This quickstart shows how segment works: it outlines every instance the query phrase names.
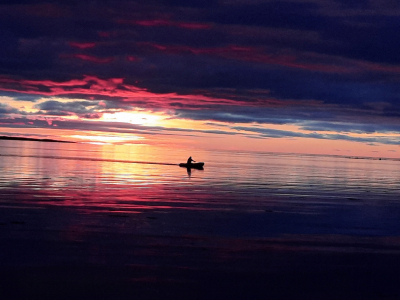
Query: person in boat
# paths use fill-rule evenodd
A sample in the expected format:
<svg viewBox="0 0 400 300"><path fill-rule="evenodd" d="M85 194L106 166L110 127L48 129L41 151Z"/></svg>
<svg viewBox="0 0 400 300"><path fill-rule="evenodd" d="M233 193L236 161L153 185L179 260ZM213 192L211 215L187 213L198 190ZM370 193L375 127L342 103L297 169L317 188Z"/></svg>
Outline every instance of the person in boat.
<svg viewBox="0 0 400 300"><path fill-rule="evenodd" d="M196 162L191 158L193 157L190 156L187 161L187 164L188 166L191 165L192 162Z"/></svg>

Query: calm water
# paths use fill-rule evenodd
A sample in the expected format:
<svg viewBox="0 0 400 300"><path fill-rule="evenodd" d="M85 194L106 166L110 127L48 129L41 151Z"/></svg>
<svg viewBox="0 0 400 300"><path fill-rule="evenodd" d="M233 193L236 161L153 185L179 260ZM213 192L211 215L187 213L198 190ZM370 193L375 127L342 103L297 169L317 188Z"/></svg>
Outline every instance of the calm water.
<svg viewBox="0 0 400 300"><path fill-rule="evenodd" d="M5 207L65 207L92 213L101 212L135 213L148 212L215 212L240 214L248 217L232 218L230 225L241 226L248 228L244 235L267 235L273 233L337 233L369 235L398 235L400 226L399 216L400 210L400 162L395 160L354 159L340 157L262 153L192 151L142 145L105 146L81 144L47 143L21 141L0 141L0 206ZM185 168L181 168L176 165L186 160L190 154L196 160L205 162L205 170L194 170L189 174ZM271 223L278 225L272 229Z"/></svg>

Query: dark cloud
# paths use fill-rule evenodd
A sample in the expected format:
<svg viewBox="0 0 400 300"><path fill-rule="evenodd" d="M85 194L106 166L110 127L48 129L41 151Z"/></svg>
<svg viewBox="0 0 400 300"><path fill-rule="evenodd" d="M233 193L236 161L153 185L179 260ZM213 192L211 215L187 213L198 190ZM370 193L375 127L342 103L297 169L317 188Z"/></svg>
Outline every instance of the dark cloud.
<svg viewBox="0 0 400 300"><path fill-rule="evenodd" d="M187 119L202 120L204 121L209 120L222 122L235 123L252 123L277 124L281 124L294 123L295 119L287 117L287 118L276 116L274 116L273 110L268 111L267 109L253 108L238 108L234 109L232 108L226 111L200 110L201 111L193 110L181 110L177 109L175 117L178 118Z"/></svg>
<svg viewBox="0 0 400 300"><path fill-rule="evenodd" d="M46 97L44 97L40 95L22 94L17 92L13 92L1 91L0 94L2 96L6 96L12 98L13 100L20 101L36 102L38 100Z"/></svg>
<svg viewBox="0 0 400 300"><path fill-rule="evenodd" d="M0 9L0 94L14 99L34 102L46 96L49 100L35 105L42 116L60 116L77 115L81 117L96 119L106 110L121 110L138 108L173 111L176 118L234 123L295 124L306 130L362 133L398 132L400 91L400 58L398 51L400 44L400 6L396 1L278 0L224 0L191 1L175 0L129 1L26 1L2 1ZM23 113L11 108L7 103L0 103L0 114ZM55 101L52 97L79 99L83 101ZM317 134L314 138L326 138Z"/></svg>
<svg viewBox="0 0 400 300"><path fill-rule="evenodd" d="M394 124L370 124L345 123L325 122L307 122L309 123L299 128L310 131L328 131L344 133L365 133L369 134L376 133L387 133L391 132L395 133L400 131L400 123L396 125Z"/></svg>
<svg viewBox="0 0 400 300"><path fill-rule="evenodd" d="M20 111L19 110L4 103L0 103L0 116L9 114L13 114L20 113Z"/></svg>
<svg viewBox="0 0 400 300"><path fill-rule="evenodd" d="M101 116L96 112L105 108L97 102L91 101L80 101L62 102L53 100L49 100L33 106L38 109L43 113L43 112L48 115L62 116L75 115L79 115L86 118L94 118L96 115L98 119Z"/></svg>
<svg viewBox="0 0 400 300"><path fill-rule="evenodd" d="M241 131L249 132L254 133L259 133L262 137L269 138L311 138L315 139L338 140L342 140L356 142L372 144L378 143L392 145L400 145L400 137L356 137L348 135L342 134L323 134L315 132L307 133L297 132L291 131L262 128L246 127L237 126L232 128ZM248 136L251 137L251 135ZM256 137L259 138L259 136Z"/></svg>
<svg viewBox="0 0 400 300"><path fill-rule="evenodd" d="M209 20L217 23L228 24L237 24L247 26L256 26L269 27L286 28L311 29L315 29L326 25L324 24L330 21L311 12L317 7L314 3L291 2L283 1L273 1L261 2L262 1L250 5L243 2L241 5L223 5L217 10L215 9L209 12L208 16Z"/></svg>
<svg viewBox="0 0 400 300"><path fill-rule="evenodd" d="M41 119L23 118L14 118L0 119L0 127L25 128L44 128L61 129L77 131L81 130L97 132L130 134L135 135L158 135L171 136L175 135L184 136L195 136L199 134L207 133L221 135L236 135L241 133L221 130L201 130L178 128L166 128L159 126L145 126L120 122L115 122L93 121L88 122L80 120L59 120L45 117Z"/></svg>

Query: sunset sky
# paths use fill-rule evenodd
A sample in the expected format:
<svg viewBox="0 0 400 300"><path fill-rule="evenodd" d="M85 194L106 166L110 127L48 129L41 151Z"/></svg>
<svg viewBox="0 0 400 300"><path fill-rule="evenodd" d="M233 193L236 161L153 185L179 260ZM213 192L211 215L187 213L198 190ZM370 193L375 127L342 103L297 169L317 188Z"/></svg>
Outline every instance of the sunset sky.
<svg viewBox="0 0 400 300"><path fill-rule="evenodd" d="M234 0L64 1L11 1L2 1L0 8L0 135L58 139L83 142L162 144L197 148L313 153L361 156L400 157L400 2L396 0Z"/></svg>

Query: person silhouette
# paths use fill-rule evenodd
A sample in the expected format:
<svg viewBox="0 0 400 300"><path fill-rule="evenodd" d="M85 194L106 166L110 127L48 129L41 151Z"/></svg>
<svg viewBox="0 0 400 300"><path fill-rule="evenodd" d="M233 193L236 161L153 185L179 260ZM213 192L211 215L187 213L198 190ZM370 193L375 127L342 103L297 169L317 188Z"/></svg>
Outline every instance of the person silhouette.
<svg viewBox="0 0 400 300"><path fill-rule="evenodd" d="M190 156L187 161L187 164L188 166L191 165L192 162L196 162L191 158L193 157Z"/></svg>

